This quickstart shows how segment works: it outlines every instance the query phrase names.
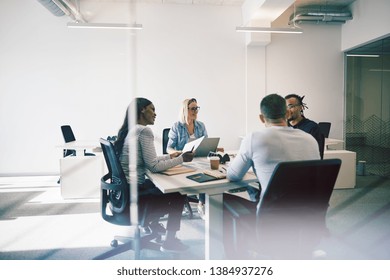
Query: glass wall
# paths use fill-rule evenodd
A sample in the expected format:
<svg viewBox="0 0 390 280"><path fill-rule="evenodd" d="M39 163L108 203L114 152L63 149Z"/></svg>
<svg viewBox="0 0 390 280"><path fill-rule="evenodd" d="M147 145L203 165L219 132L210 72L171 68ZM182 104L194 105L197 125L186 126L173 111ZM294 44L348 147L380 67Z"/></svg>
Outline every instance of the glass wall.
<svg viewBox="0 0 390 280"><path fill-rule="evenodd" d="M366 161L366 172L373 174L390 177L390 38L386 38L351 51L346 54L346 118L345 129L346 149L357 152L357 161Z"/></svg>

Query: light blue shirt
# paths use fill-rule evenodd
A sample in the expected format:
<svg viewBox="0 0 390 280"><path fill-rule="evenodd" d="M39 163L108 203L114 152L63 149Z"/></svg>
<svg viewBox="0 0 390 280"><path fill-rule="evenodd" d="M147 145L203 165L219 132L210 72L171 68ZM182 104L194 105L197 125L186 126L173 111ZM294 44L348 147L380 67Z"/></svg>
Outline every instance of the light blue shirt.
<svg viewBox="0 0 390 280"><path fill-rule="evenodd" d="M168 141L167 148L172 148L179 151L183 149L186 143L188 143L190 138L190 135L187 128L185 123L177 122L171 127L171 128L168 135L169 139ZM207 131L204 124L202 122L195 120L194 125L194 135L196 139L201 137L203 136L208 137Z"/></svg>

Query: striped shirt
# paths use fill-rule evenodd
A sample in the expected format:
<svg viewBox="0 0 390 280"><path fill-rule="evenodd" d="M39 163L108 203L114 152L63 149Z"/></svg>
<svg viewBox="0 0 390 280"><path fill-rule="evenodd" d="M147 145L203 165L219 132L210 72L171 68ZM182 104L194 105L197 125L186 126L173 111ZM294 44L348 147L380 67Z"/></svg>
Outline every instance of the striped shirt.
<svg viewBox="0 0 390 280"><path fill-rule="evenodd" d="M137 141L133 142L137 144L137 175L136 173L138 185L144 184L145 180L145 176L146 170L150 170L152 172L159 172L163 171L180 164L184 162L182 156L171 159L169 154L161 156L157 156L155 147L154 142L154 136L152 131L149 127L142 125L137 124L134 129L129 131L128 136L126 137L122 152L119 159L128 182L130 182L130 178L129 159L131 138L134 134L135 140Z"/></svg>

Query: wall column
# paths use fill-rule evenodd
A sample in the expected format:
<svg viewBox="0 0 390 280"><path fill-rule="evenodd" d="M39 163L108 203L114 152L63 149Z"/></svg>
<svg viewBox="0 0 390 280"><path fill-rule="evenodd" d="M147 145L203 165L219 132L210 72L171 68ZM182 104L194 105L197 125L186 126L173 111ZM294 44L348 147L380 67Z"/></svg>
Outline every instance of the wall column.
<svg viewBox="0 0 390 280"><path fill-rule="evenodd" d="M265 34L247 33L246 62L246 125L245 130L246 134L255 130L258 130L261 126L259 118L259 112L260 114L259 106L261 99L267 94L266 89L266 47L270 42L271 34Z"/></svg>

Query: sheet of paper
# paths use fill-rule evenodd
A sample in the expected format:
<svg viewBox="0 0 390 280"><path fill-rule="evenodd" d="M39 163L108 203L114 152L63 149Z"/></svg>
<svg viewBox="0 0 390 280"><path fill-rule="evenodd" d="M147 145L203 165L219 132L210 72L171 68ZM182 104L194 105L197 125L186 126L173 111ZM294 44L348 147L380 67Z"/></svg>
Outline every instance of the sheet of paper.
<svg viewBox="0 0 390 280"><path fill-rule="evenodd" d="M190 142L186 143L182 151L184 153L190 151L195 151L196 149L200 144L204 138L204 136L203 136L199 138Z"/></svg>

